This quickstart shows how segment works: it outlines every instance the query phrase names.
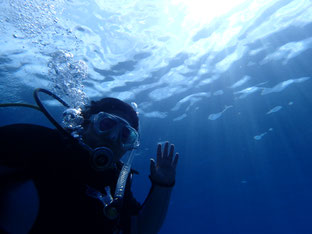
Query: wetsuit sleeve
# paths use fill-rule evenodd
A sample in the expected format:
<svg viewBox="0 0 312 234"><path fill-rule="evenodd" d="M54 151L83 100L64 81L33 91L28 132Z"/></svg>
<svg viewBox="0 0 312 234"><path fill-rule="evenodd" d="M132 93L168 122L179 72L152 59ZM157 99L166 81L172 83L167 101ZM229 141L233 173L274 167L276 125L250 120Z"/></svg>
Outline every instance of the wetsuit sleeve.
<svg viewBox="0 0 312 234"><path fill-rule="evenodd" d="M138 215L138 212L139 214L141 208L141 204L134 198L132 192L130 192L130 195L127 199L125 205L125 209L126 209L128 214L132 216Z"/></svg>

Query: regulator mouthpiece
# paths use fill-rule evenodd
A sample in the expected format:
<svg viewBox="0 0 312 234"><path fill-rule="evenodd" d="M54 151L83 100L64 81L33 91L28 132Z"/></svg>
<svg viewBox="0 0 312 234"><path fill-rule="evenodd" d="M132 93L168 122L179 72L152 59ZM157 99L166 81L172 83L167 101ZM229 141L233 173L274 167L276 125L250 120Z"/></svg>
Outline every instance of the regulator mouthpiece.
<svg viewBox="0 0 312 234"><path fill-rule="evenodd" d="M108 168L112 165L113 161L113 153L109 148L103 147L99 147L95 149L94 149L91 155L90 159L92 167L96 169L97 170L104 170Z"/></svg>

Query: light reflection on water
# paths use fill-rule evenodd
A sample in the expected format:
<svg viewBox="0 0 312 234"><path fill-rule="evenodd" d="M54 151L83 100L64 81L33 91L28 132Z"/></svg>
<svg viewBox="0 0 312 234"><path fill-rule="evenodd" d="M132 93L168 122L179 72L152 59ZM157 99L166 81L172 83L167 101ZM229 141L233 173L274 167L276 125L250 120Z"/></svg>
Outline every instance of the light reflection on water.
<svg viewBox="0 0 312 234"><path fill-rule="evenodd" d="M39 86L52 87L61 84L69 84L73 76L66 77L67 72L59 73L52 77L47 64L56 63L54 54L61 52L72 54L75 59L70 66L66 62L59 67L74 68L74 63L86 64L88 68L80 70L83 77L76 80L75 92L68 86L66 91L76 97L75 102L84 104L83 95L79 101L79 93L84 93L92 99L104 96L113 96L129 102L134 101L138 103L141 115L147 118L169 118L176 121L187 119L187 112L195 108L199 109L204 108L200 103L216 97L224 106L239 105L237 101L256 95L265 95L283 91L287 86L308 82L309 76L299 76L294 74L287 77L283 74L274 77L262 76L258 73L265 67L272 64L281 70L290 64L306 51L312 48L312 35L305 27L309 28L312 21L312 8L309 0L285 1L215 1L209 4L201 1L185 1L179 0L151 2L147 1L46 1L42 4L38 1L12 1L0 1L1 33L6 35L1 40L0 74L4 77L3 82L13 76L13 85L31 88ZM228 112L211 110L207 112L208 119L218 119ZM165 109L159 108L161 103L172 103ZM296 31L287 38L289 29ZM11 97L19 94L2 92ZM176 113L178 109L183 113ZM182 104L189 101L188 105Z"/></svg>

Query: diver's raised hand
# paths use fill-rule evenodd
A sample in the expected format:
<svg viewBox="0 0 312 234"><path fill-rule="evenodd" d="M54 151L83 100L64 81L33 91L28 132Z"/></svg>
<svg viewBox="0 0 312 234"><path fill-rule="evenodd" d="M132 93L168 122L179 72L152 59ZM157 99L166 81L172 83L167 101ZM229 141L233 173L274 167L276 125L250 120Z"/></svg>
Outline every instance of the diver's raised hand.
<svg viewBox="0 0 312 234"><path fill-rule="evenodd" d="M151 173L150 178L154 183L165 186L173 186L175 182L176 169L179 157L179 155L177 152L174 156L174 145L172 144L170 145L170 149L168 150L169 146L169 142L166 142L162 153L161 144L158 144L157 149L157 161L156 163L154 159L151 159L150 169Z"/></svg>

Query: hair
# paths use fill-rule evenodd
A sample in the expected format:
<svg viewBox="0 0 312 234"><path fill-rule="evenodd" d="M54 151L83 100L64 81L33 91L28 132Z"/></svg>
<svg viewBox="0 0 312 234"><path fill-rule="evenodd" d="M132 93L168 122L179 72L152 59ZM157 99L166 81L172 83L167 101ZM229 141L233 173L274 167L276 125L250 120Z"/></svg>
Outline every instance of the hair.
<svg viewBox="0 0 312 234"><path fill-rule="evenodd" d="M97 101L91 101L91 104L86 106L82 113L81 113L84 119L82 126L86 126L89 122L91 116L100 112L106 112L111 114L115 114L123 118L128 121L131 126L138 131L139 125L139 120L137 114L137 113L133 108L132 106L116 98L107 97L101 99Z"/></svg>

